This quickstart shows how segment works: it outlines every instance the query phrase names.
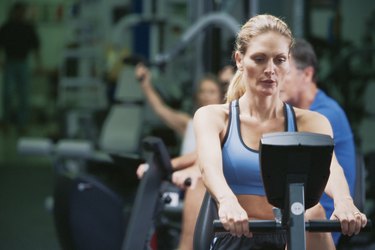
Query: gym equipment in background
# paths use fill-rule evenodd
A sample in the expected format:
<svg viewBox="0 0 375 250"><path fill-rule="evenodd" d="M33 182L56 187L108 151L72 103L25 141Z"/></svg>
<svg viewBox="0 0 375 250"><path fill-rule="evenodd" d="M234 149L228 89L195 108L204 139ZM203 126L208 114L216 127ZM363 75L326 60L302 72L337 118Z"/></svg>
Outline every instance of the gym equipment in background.
<svg viewBox="0 0 375 250"><path fill-rule="evenodd" d="M55 175L53 214L58 238L62 249L77 249L81 250L98 249L143 249L149 242L158 219L162 217L165 225L179 231L182 209L182 203L179 199L179 189L170 183L172 168L169 154L165 145L159 137L147 137L141 142L150 168L138 184L136 177L136 167L144 160L131 155L119 154L107 154L95 151L93 146L84 141L70 140L65 140L55 143L47 139L21 139L18 144L18 152L24 155L42 155L52 157ZM98 168L103 169L117 166L125 170L123 181L133 195L123 196L107 182L95 176L84 171L76 171L75 167L69 170L69 161L83 161L89 164L99 164Z"/></svg>

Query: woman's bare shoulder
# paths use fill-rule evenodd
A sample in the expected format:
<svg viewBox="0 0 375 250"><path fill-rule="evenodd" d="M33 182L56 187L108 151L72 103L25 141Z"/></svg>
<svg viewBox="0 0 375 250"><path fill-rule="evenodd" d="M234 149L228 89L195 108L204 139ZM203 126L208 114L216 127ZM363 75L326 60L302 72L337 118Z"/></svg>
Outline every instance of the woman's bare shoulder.
<svg viewBox="0 0 375 250"><path fill-rule="evenodd" d="M205 116L207 115L212 116L212 115L216 116L220 116L228 114L229 111L228 104L210 104L212 105L208 105L201 107L196 111L195 116L199 115L199 116L203 115Z"/></svg>
<svg viewBox="0 0 375 250"><path fill-rule="evenodd" d="M314 132L318 133L331 134L331 126L329 120L323 115L315 111L308 110L304 109L294 108L296 116L297 125L299 131Z"/></svg>
<svg viewBox="0 0 375 250"><path fill-rule="evenodd" d="M203 106L197 110L194 116L194 123L197 124L201 124L198 126L210 128L216 130L223 130L224 127L228 118L229 108L228 104L214 104L212 105Z"/></svg>

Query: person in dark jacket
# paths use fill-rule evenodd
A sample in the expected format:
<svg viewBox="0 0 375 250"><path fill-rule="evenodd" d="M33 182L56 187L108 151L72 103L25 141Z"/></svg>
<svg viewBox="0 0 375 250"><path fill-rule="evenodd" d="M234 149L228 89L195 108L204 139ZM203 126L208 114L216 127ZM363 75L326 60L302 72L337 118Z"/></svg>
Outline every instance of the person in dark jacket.
<svg viewBox="0 0 375 250"><path fill-rule="evenodd" d="M16 100L17 106L15 119L17 128L21 131L25 130L28 124L30 113L30 68L28 58L30 54L34 54L37 70L41 70L41 62L39 53L40 43L36 30L31 23L26 20L27 6L24 2L16 2L11 7L8 18L0 28L0 48L4 55L3 62L0 61L0 65L3 69L3 88L2 92L3 124L5 128L9 126L12 120L12 107Z"/></svg>

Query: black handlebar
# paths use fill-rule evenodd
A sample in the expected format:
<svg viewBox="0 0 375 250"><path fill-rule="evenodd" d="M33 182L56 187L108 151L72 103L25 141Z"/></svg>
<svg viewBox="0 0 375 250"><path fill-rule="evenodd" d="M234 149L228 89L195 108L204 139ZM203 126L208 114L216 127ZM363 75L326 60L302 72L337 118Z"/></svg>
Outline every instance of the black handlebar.
<svg viewBox="0 0 375 250"><path fill-rule="evenodd" d="M339 221L337 220L311 220L306 222L305 221L305 225L306 231L313 232L341 232L341 225ZM372 228L372 221L368 220L366 226L360 230L362 231L360 232L370 232Z"/></svg>
<svg viewBox="0 0 375 250"><path fill-rule="evenodd" d="M305 224L306 231L313 232L341 232L341 223L337 220L311 220L304 223ZM250 232L273 232L283 230L285 230L281 223L278 223L274 220L250 220L248 221ZM224 228L220 220L214 220L213 223L214 232L228 232ZM369 219L365 227L361 229L361 232L367 232L371 231L372 227L372 221Z"/></svg>

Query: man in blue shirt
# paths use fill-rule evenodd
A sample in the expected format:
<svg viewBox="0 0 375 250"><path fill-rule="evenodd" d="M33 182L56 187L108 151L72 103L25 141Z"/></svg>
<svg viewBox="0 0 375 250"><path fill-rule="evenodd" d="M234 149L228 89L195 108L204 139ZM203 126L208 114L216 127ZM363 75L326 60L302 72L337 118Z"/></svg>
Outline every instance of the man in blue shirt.
<svg viewBox="0 0 375 250"><path fill-rule="evenodd" d="M305 109L309 109L320 113L327 117L331 124L333 131L335 147L334 150L337 158L343 169L352 195L354 194L355 178L355 149L354 140L351 128L345 113L336 101L330 97L317 86L317 74L318 63L316 55L312 46L306 41L302 39L297 39L291 51L290 67L290 71L286 78L282 88L281 95L283 100L296 107ZM333 200L324 193L320 201L326 211L327 218L330 218L334 209ZM340 237L340 233L333 233L333 238L336 246Z"/></svg>

